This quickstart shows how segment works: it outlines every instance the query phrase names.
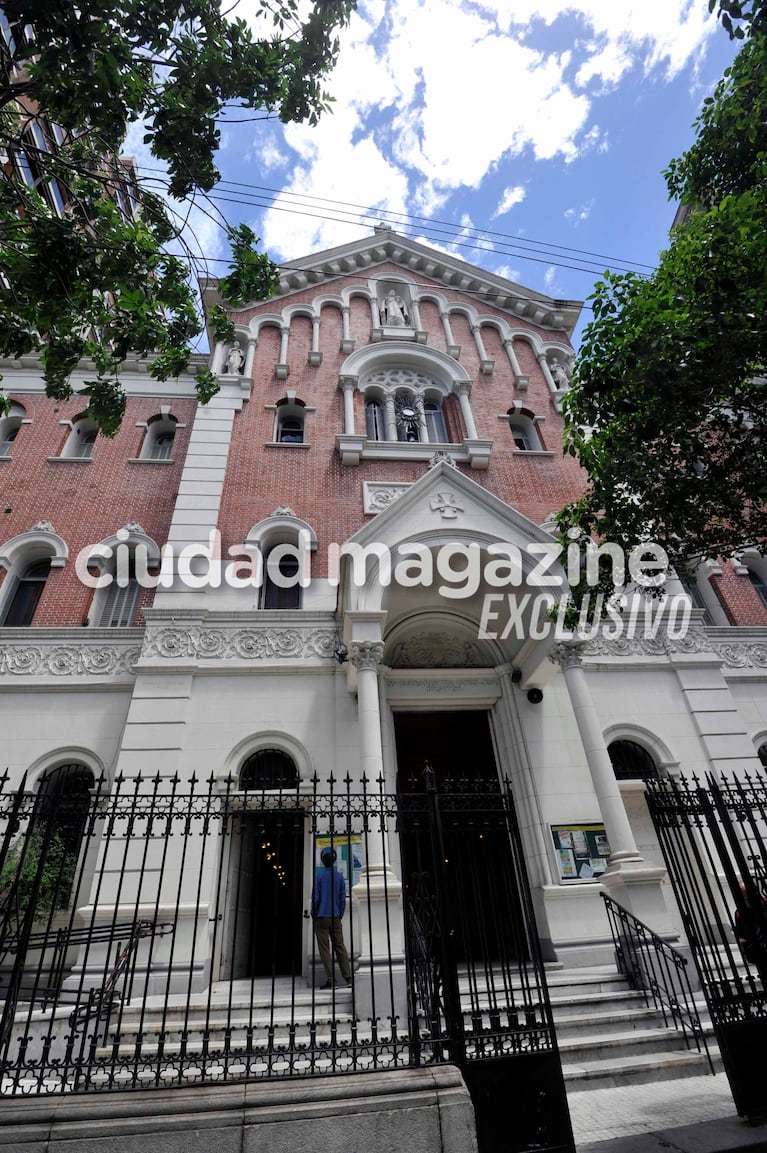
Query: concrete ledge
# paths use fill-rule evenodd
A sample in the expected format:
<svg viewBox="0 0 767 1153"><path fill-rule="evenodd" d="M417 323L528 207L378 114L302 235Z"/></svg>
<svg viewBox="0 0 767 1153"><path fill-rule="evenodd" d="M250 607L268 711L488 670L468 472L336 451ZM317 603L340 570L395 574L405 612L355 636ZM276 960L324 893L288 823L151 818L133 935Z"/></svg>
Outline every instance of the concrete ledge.
<svg viewBox="0 0 767 1153"><path fill-rule="evenodd" d="M4 1100L0 1150L10 1153L50 1153L54 1149L74 1153L211 1153L294 1153L299 1149L364 1149L366 1153L389 1153L393 1149L408 1149L409 1153L477 1153L474 1117L469 1095L458 1070L453 1065L430 1068L269 1082L94 1093L82 1096Z"/></svg>

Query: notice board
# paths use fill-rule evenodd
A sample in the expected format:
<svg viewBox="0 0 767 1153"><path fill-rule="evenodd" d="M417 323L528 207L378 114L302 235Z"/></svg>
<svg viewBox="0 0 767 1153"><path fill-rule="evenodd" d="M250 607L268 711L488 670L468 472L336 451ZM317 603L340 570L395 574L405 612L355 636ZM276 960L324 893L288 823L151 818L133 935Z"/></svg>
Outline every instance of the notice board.
<svg viewBox="0 0 767 1153"><path fill-rule="evenodd" d="M603 823L583 823L550 825L559 873L560 881L580 881L597 879L606 869L610 852L610 847Z"/></svg>

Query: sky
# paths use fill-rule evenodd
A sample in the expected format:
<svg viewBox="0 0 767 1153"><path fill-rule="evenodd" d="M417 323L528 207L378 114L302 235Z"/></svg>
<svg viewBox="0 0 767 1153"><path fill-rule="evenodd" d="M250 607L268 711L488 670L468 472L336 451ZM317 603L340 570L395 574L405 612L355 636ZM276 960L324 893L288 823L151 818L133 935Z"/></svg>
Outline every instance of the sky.
<svg viewBox="0 0 767 1153"><path fill-rule="evenodd" d="M676 205L669 202L661 170L692 143L697 112L736 50L708 10L707 0L359 0L358 11L342 34L339 63L327 83L335 103L314 128L265 120L223 125L219 166L223 179L206 213L193 213L190 223L215 275L226 273L226 246L220 220L249 223L278 263L368 236L381 220L398 231L552 297L584 301L605 267L647 271L666 244ZM240 0L235 13L251 20L258 0ZM136 136L138 163L157 164L143 155ZM589 311L574 334L576 345Z"/></svg>

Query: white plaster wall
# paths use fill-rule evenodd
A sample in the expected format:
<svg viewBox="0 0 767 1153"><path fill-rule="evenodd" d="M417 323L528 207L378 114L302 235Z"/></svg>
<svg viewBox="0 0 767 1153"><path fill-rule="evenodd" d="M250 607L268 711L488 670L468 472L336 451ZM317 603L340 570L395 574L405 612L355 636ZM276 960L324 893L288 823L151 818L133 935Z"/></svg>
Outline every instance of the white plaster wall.
<svg viewBox="0 0 767 1153"><path fill-rule="evenodd" d="M346 676L337 665L326 671L265 671L249 674L199 674L193 679L181 760L184 773L207 777L211 772L223 778L229 766L233 776L251 749L244 744L253 738L253 748L259 747L258 737L264 737L260 747L269 747L269 737L282 734L298 743L306 752L311 770L323 779L332 771L337 778L358 774L359 757L356 701L346 688ZM242 757L234 756L242 746Z"/></svg>
<svg viewBox="0 0 767 1153"><path fill-rule="evenodd" d="M109 774L115 763L131 698L131 684L116 689L91 688L74 690L64 685L34 691L24 690L0 692L0 731L3 735L0 757L0 771L8 768L11 775L9 788L18 782L25 771L33 767L44 768L61 751L84 750L96 757Z"/></svg>

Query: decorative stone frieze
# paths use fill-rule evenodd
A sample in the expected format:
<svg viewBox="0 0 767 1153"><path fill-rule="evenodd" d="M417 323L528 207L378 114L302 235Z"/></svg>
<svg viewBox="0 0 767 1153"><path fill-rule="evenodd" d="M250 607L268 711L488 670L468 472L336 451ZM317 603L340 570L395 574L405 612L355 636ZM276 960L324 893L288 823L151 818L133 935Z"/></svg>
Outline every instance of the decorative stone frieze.
<svg viewBox="0 0 767 1153"><path fill-rule="evenodd" d="M411 635L407 640L395 644L389 661L393 668L459 668L487 666L488 660L484 661L481 646L471 641L462 641L449 632L425 631Z"/></svg>
<svg viewBox="0 0 767 1153"><path fill-rule="evenodd" d="M132 677L135 673L135 665L142 649L134 645L84 645L41 644L37 645L0 645L0 677L39 679L47 677L64 678L72 677L119 678Z"/></svg>
<svg viewBox="0 0 767 1153"><path fill-rule="evenodd" d="M248 662L301 660L311 658L332 660L339 641L334 629L299 625L292 627L264 626L219 628L200 626L150 628L147 632L141 654L142 662L154 658L171 661L244 661Z"/></svg>
<svg viewBox="0 0 767 1153"><path fill-rule="evenodd" d="M403 495L411 486L412 482L394 483L364 481L363 486L363 511L367 514L376 514L383 511Z"/></svg>

